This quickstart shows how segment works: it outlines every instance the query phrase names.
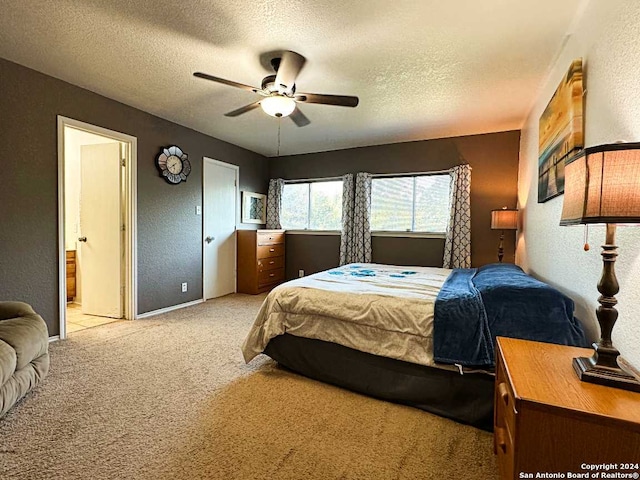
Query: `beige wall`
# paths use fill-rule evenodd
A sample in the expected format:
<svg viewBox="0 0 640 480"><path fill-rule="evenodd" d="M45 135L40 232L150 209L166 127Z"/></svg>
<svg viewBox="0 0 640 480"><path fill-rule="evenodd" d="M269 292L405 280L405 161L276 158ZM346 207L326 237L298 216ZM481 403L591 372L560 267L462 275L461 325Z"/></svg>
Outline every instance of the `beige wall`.
<svg viewBox="0 0 640 480"><path fill-rule="evenodd" d="M517 262L538 277L554 285L574 299L577 305L576 315L582 320L592 338L599 334L595 315L598 293L596 288L602 269L599 245L604 242L604 226L589 227L590 252L583 252L584 227L560 227L559 223L564 195L542 204L537 204L538 121L561 78L573 59L582 57L585 77L585 145L590 146L619 141L640 141L640 83L638 75L640 62L640 3L636 0L591 0L574 24L573 31L551 72L546 84L541 90L522 131L520 157L518 197L523 216L523 228L517 244ZM640 277L640 227L619 227L616 241L620 247L616 269L621 288L618 298L620 315L613 334L614 343L635 367L640 368L640 292L637 282Z"/></svg>

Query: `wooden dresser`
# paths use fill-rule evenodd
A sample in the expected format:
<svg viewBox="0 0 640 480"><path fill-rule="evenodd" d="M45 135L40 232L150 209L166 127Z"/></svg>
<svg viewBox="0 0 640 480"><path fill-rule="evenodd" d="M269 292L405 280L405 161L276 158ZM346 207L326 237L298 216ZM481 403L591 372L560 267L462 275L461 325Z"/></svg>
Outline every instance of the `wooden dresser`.
<svg viewBox="0 0 640 480"><path fill-rule="evenodd" d="M577 378L572 366L572 358L578 356L590 356L593 350L498 337L494 424L494 450L497 455L501 479L540 478L605 478L590 476L599 471L600 476L604 470L589 470L588 465L608 465L606 473L632 474L640 471L640 394L623 390L582 382ZM565 477L536 477L537 473L563 473ZM570 477L567 472L583 475Z"/></svg>
<svg viewBox="0 0 640 480"><path fill-rule="evenodd" d="M237 291L241 293L256 294L267 291L284 281L285 275L285 237L284 230L237 230Z"/></svg>
<svg viewBox="0 0 640 480"><path fill-rule="evenodd" d="M72 301L76 294L76 250L66 250L66 276L67 302Z"/></svg>

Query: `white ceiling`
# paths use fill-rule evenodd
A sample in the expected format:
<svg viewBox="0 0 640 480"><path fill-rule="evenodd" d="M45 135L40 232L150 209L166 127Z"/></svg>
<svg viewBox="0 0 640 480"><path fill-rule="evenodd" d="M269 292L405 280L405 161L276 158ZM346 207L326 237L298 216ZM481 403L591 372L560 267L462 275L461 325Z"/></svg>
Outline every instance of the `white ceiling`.
<svg viewBox="0 0 640 480"><path fill-rule="evenodd" d="M289 119L281 119L281 155L508 130L520 128L555 58L583 0L359 0L237 0L229 1L193 0L2 0L0 23L0 56L175 122L267 156L276 155L278 121L257 109L233 119L222 114L259 99L256 94L192 77L196 70L257 87L270 71L260 62L265 53L285 49L296 51L308 59L297 81L297 91L360 96L360 104L356 109L321 105L300 105L312 124L299 128Z"/></svg>

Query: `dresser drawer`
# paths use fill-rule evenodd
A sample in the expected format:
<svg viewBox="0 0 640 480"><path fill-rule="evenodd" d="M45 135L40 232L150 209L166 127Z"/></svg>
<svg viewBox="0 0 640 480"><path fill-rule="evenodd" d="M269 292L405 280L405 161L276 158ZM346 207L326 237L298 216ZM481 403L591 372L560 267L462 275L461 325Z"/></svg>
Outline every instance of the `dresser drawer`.
<svg viewBox="0 0 640 480"><path fill-rule="evenodd" d="M271 245L259 246L257 248L257 258L262 259L271 257L284 256L284 244L275 244Z"/></svg>
<svg viewBox="0 0 640 480"><path fill-rule="evenodd" d="M262 272L258 273L258 283L259 287L273 283L277 283L283 281L285 276L284 272L284 268L273 270L269 270Z"/></svg>
<svg viewBox="0 0 640 480"><path fill-rule="evenodd" d="M272 270L284 267L285 262L284 261L284 256L279 257L274 257L259 259L257 261L258 272L264 272L262 271Z"/></svg>
<svg viewBox="0 0 640 480"><path fill-rule="evenodd" d="M284 242L284 233L280 232L269 233L267 232L257 232L257 244L260 246L264 245L283 244Z"/></svg>

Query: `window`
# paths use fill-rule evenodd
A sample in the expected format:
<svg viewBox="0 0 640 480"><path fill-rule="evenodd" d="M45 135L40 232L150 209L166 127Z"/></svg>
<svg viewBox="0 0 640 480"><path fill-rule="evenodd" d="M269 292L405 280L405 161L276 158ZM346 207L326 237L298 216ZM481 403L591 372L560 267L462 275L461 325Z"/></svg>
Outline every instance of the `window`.
<svg viewBox="0 0 640 480"><path fill-rule="evenodd" d="M283 228L291 230L341 230L342 200L343 181L321 181L298 183L285 183L282 195L281 216L281 224Z"/></svg>
<svg viewBox="0 0 640 480"><path fill-rule="evenodd" d="M371 231L376 231L445 233L449 218L449 175L442 174L433 175L403 176L372 179Z"/></svg>

